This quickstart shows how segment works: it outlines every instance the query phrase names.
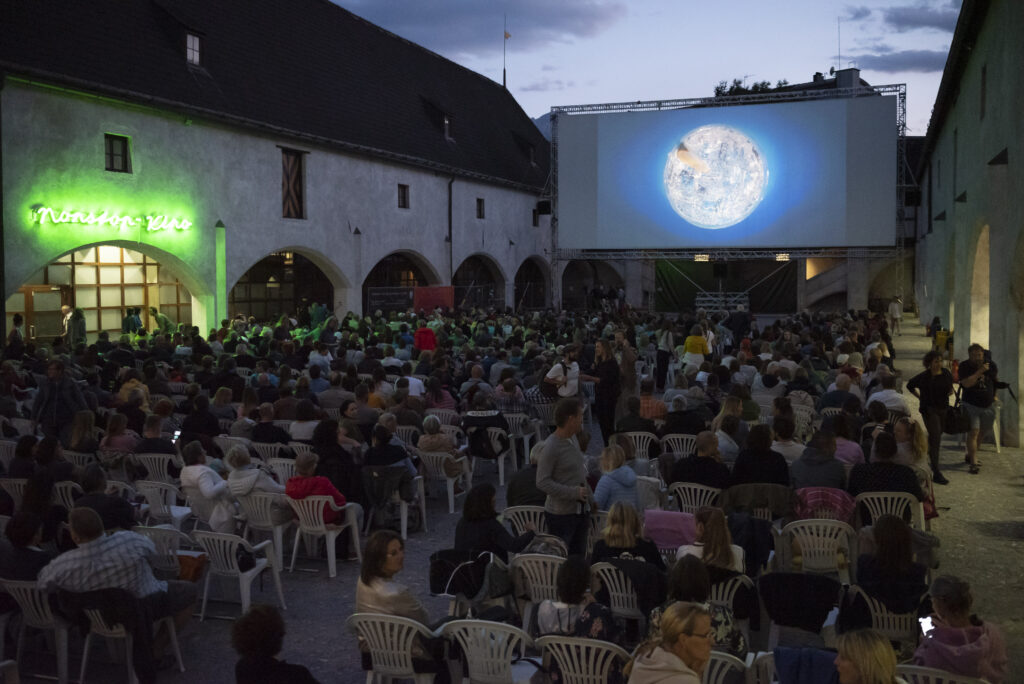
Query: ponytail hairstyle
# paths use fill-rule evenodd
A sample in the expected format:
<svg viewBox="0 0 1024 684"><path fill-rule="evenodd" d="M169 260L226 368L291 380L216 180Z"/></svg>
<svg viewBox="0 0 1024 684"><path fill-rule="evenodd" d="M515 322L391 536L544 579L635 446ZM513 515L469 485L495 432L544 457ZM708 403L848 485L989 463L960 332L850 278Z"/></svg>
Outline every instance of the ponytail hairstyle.
<svg viewBox="0 0 1024 684"><path fill-rule="evenodd" d="M713 565L723 568L732 568L733 562L732 541L724 513L721 508L707 507L701 507L695 517L695 522L703 527L703 533L700 539L703 545L703 560L705 564Z"/></svg>

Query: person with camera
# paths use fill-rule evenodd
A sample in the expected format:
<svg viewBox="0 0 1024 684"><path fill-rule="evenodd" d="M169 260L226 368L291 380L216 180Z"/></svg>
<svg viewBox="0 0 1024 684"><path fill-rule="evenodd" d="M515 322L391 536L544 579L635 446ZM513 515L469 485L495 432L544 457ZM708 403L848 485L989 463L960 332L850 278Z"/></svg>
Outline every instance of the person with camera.
<svg viewBox="0 0 1024 684"><path fill-rule="evenodd" d="M949 404L949 396L953 394L953 379L950 371L942 367L942 352L931 350L924 356L923 363L925 370L911 379L906 386L908 391L920 400L919 408L928 436L928 450L933 482L937 484L945 484L949 481L941 474L939 467L939 455L943 430L943 424Z"/></svg>
<svg viewBox="0 0 1024 684"><path fill-rule="evenodd" d="M970 419L970 429L966 437L966 455L965 460L970 466L969 472L974 475L979 472L980 464L977 459L977 450L982 431L986 433L992 429L995 418L995 390L1008 387L1008 383L998 382L998 370L989 353L979 344L975 343L968 348L969 358L960 365L959 374L963 405Z"/></svg>

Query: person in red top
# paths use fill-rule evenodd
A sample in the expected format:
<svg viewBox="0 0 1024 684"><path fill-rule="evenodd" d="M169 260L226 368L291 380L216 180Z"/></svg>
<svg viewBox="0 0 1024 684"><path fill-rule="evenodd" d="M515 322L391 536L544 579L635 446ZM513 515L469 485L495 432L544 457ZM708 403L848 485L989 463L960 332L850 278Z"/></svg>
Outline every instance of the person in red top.
<svg viewBox="0 0 1024 684"><path fill-rule="evenodd" d="M432 351L436 349L437 345L436 337L434 331L426 325L426 321L420 320L418 323L418 327L414 335L414 346L421 351Z"/></svg>
<svg viewBox="0 0 1024 684"><path fill-rule="evenodd" d="M331 482L327 477L314 475L320 458L314 453L299 454L295 460L296 475L287 480L285 493L290 499L301 500L311 496L329 496L333 498L335 504L340 507L346 505L346 500L344 496ZM324 509L324 522L328 524L339 524L344 522L345 513L333 510L327 505ZM358 504L353 502L353 506L357 507L357 517L360 521L361 527L362 511Z"/></svg>

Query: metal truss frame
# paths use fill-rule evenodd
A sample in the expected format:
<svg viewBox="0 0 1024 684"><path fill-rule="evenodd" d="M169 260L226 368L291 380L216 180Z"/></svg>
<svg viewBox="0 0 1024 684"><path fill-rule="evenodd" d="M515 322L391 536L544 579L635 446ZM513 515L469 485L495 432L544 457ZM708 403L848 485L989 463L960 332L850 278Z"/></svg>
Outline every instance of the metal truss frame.
<svg viewBox="0 0 1024 684"><path fill-rule="evenodd" d="M904 198L906 190L906 84L885 85L736 95L730 96L559 106L551 107L551 157L549 187L552 205L551 224L554 260L583 259L612 259L635 260L666 259L692 259L697 255L708 255L710 260L776 259L781 252L792 258L828 257L835 258L884 258L899 257L900 287L902 293L905 243L903 234ZM666 249L567 249L558 247L558 177L559 117L602 113L654 111L698 107L721 107L726 106L887 95L897 96L897 183L895 201L897 231L895 245L891 247L844 247L787 249L783 248Z"/></svg>

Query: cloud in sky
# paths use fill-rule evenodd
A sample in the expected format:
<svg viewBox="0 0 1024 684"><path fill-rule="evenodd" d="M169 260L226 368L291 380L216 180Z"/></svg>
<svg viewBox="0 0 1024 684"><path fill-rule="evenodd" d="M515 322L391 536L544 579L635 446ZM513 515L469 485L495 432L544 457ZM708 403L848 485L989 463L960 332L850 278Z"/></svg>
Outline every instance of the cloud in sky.
<svg viewBox="0 0 1024 684"><path fill-rule="evenodd" d="M847 15L846 18L849 21L857 21L865 19L871 15L871 8L864 6L846 6Z"/></svg>
<svg viewBox="0 0 1024 684"><path fill-rule="evenodd" d="M528 92L543 92L564 90L575 86L575 82L571 80L567 81L560 79L543 79L523 86L518 89Z"/></svg>
<svg viewBox="0 0 1024 684"><path fill-rule="evenodd" d="M935 4L927 5L897 6L881 9L882 15L886 25L890 28L900 33L919 29L932 29L951 33L955 29L960 9L960 4L959 0L954 0L943 5L935 6Z"/></svg>
<svg viewBox="0 0 1024 684"><path fill-rule="evenodd" d="M872 54L856 55L852 57L860 69L889 73L911 72L924 73L939 72L943 71L948 51L949 50L917 50L889 51Z"/></svg>
<svg viewBox="0 0 1024 684"><path fill-rule="evenodd" d="M333 0L338 4L366 19L412 41L444 54L483 55L501 51L504 15L508 17L508 32L516 50L539 48L597 35L626 16L626 3L619 0L502 0L483 2L474 0Z"/></svg>

